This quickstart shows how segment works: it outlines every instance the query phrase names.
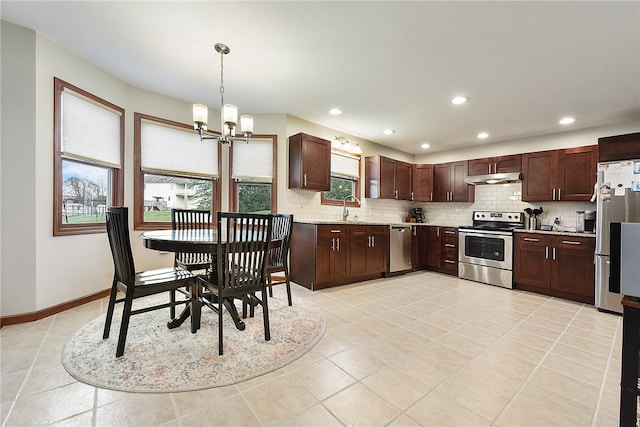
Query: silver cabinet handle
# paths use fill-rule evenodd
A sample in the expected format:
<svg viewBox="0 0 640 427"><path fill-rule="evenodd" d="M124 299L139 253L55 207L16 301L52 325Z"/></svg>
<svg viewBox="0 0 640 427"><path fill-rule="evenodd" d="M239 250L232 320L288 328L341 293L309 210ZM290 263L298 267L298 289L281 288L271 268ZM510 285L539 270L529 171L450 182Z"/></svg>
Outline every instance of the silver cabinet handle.
<svg viewBox="0 0 640 427"><path fill-rule="evenodd" d="M549 259L549 250L548 246L545 246L545 259Z"/></svg>
<svg viewBox="0 0 640 427"><path fill-rule="evenodd" d="M430 201L433 201L433 192L431 192L430 195Z"/></svg>
<svg viewBox="0 0 640 427"><path fill-rule="evenodd" d="M556 200L555 195L555 190L557 189L553 188L552 191L552 200L556 201L554 200Z"/></svg>
<svg viewBox="0 0 640 427"><path fill-rule="evenodd" d="M455 231L451 231L445 230L444 233L447 234L455 234Z"/></svg>
<svg viewBox="0 0 640 427"><path fill-rule="evenodd" d="M537 242L540 240L537 238L530 238L526 237L522 239L525 241Z"/></svg>
<svg viewBox="0 0 640 427"><path fill-rule="evenodd" d="M444 243L446 244L443 246L451 248L455 248L455 245L453 244Z"/></svg>
<svg viewBox="0 0 640 427"><path fill-rule="evenodd" d="M494 173L497 173L497 163L494 163Z"/></svg>
<svg viewBox="0 0 640 427"><path fill-rule="evenodd" d="M440 234L440 228L437 228L437 235L439 238Z"/></svg>
<svg viewBox="0 0 640 427"><path fill-rule="evenodd" d="M561 188L558 188L558 200L561 200Z"/></svg>
<svg viewBox="0 0 640 427"><path fill-rule="evenodd" d="M552 249L552 259L555 260L556 260L556 249L554 246Z"/></svg>
<svg viewBox="0 0 640 427"><path fill-rule="evenodd" d="M398 191L396 190L395 189L394 194L395 199L398 199Z"/></svg>
<svg viewBox="0 0 640 427"><path fill-rule="evenodd" d="M375 247L375 236L372 236L372 247Z"/></svg>
<svg viewBox="0 0 640 427"><path fill-rule="evenodd" d="M492 171L491 170L491 165L489 162L488 167L488 172L490 175Z"/></svg>
<svg viewBox="0 0 640 427"><path fill-rule="evenodd" d="M565 244L576 245L581 245L581 242L577 241L566 241L566 240L561 243Z"/></svg>
<svg viewBox="0 0 640 427"><path fill-rule="evenodd" d="M334 251L335 249L335 238L332 238L332 243L331 250Z"/></svg>
<svg viewBox="0 0 640 427"><path fill-rule="evenodd" d="M414 193L415 192L411 191L410 196L410 200L413 201L414 199Z"/></svg>
<svg viewBox="0 0 640 427"><path fill-rule="evenodd" d="M446 259L443 261L446 263L455 264L455 261Z"/></svg>
<svg viewBox="0 0 640 427"><path fill-rule="evenodd" d="M368 247L371 247L371 236L368 236Z"/></svg>
<svg viewBox="0 0 640 427"><path fill-rule="evenodd" d="M338 229L333 229L329 232L334 233L339 233L342 231Z"/></svg>
<svg viewBox="0 0 640 427"><path fill-rule="evenodd" d="M414 226L412 232L413 230L413 235L416 236L417 236L417 228L418 227Z"/></svg>
<svg viewBox="0 0 640 427"><path fill-rule="evenodd" d="M303 176L303 186L306 187L307 187L307 176L306 172Z"/></svg>
<svg viewBox="0 0 640 427"><path fill-rule="evenodd" d="M340 237L336 238L337 242L337 249L335 250L340 251L340 238L338 238Z"/></svg>

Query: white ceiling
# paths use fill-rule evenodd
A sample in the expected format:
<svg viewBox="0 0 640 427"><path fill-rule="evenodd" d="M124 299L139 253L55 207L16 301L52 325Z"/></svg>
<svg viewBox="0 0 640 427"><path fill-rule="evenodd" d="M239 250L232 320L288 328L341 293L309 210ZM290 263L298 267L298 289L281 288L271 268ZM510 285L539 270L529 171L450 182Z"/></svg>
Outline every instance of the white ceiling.
<svg viewBox="0 0 640 427"><path fill-rule="evenodd" d="M225 57L225 101L236 104L241 113L287 113L350 134L413 154L426 153L419 146L426 141L434 152L479 143L475 136L482 130L491 134L485 143L640 120L640 2L477 2L405 2L389 1L201 2L111 1L90 2L0 1L1 19L36 30L127 83L192 103L201 102L219 110L219 57L212 47L217 41L228 44L232 52ZM471 99L462 106L451 105L450 98L461 93ZM568 127L558 125L559 118L573 115L577 121ZM345 113L335 117L327 114L331 107L339 107ZM397 130L391 137L381 134L386 127Z"/></svg>

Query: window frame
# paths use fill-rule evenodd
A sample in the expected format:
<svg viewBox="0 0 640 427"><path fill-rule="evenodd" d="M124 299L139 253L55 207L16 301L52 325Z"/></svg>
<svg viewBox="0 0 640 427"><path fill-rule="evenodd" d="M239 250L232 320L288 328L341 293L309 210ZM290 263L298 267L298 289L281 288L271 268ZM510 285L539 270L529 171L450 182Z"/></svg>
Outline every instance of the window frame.
<svg viewBox="0 0 640 427"><path fill-rule="evenodd" d="M273 176L271 182L246 180L242 179L238 180L232 178L233 174L233 144L236 144L237 142L232 143L229 150L229 169L228 173L229 185L229 204L231 212L238 212L239 205L238 196L238 184L254 184L271 185L271 213L277 213L277 135L271 134L254 134L252 138L265 140L270 139L272 141L273 151ZM251 142L250 138L249 145Z"/></svg>
<svg viewBox="0 0 640 427"><path fill-rule="evenodd" d="M341 150L333 148L331 152L341 155L347 155L358 159L359 164L358 169L359 173L358 180L354 179L354 188L355 190L353 195L362 201L361 194L362 163L362 155L356 154ZM338 206L343 206L345 205L343 200L329 199L325 197L325 191L321 191L321 205ZM346 207L361 207L355 200L350 200L346 202ZM342 176L334 175L331 173L331 178L349 179Z"/></svg>
<svg viewBox="0 0 640 427"><path fill-rule="evenodd" d="M137 112L134 115L134 230L152 230L171 229L171 222L148 221L144 221L144 177L145 173L142 169L142 155L141 126L143 120L169 126L187 130L194 133L193 126L182 123ZM202 143L213 143L217 144L218 157L218 177L210 177L212 184L212 215L215 219L217 212L221 209L220 191L221 187L220 180L220 173L222 164L221 157L221 148L219 143L215 140L207 140ZM153 173L153 175L167 176L191 179L206 179L206 177L186 174L173 174ZM216 132L209 131L208 133L212 135L218 134ZM214 221L212 227L217 227Z"/></svg>
<svg viewBox="0 0 640 427"><path fill-rule="evenodd" d="M106 222L96 223L82 223L66 224L62 223L63 211L62 207L63 199L63 171L62 165L64 158L62 151L62 93L66 89L88 99L103 108L112 110L120 115L120 168L115 167L95 162L84 161L76 159L69 159L82 164L104 167L110 170L109 174L111 186L111 203L117 206L122 204L124 200L124 184L125 120L125 109L61 79L54 76L54 124L53 187L53 236L60 236L102 233L106 233Z"/></svg>

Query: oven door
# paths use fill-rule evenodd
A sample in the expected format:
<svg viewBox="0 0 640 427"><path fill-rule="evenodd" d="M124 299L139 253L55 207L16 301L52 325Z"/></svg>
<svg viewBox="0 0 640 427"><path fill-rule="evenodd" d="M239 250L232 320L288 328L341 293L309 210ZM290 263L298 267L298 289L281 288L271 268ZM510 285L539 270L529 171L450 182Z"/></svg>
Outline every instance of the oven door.
<svg viewBox="0 0 640 427"><path fill-rule="evenodd" d="M459 230L459 261L465 263L497 268L507 270L512 270L513 246L513 233L493 231L463 230Z"/></svg>

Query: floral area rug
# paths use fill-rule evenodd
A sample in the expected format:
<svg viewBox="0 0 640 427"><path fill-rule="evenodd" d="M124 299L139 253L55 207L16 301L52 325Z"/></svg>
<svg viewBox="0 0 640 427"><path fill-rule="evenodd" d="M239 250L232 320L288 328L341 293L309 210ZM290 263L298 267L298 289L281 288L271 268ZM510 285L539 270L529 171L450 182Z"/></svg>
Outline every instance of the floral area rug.
<svg viewBox="0 0 640 427"><path fill-rule="evenodd" d="M133 392L178 392L225 386L265 374L286 365L300 357L312 348L321 338L326 328L326 321L320 307L304 299L294 299L292 307L287 306L286 295L274 293L274 297L269 299L269 310L271 341L265 341L261 306L256 307L255 317L244 319L246 326L244 331L237 330L228 312L224 311L224 355L218 355L218 314L203 306L201 327L195 335L190 332L189 320L179 327L169 331L166 325L169 317L169 309L163 309L131 316L124 355L119 358L115 357L121 314L117 305L109 339L102 340L105 316L95 319L78 331L65 345L62 352L62 364L71 376L82 382L102 388Z"/></svg>

